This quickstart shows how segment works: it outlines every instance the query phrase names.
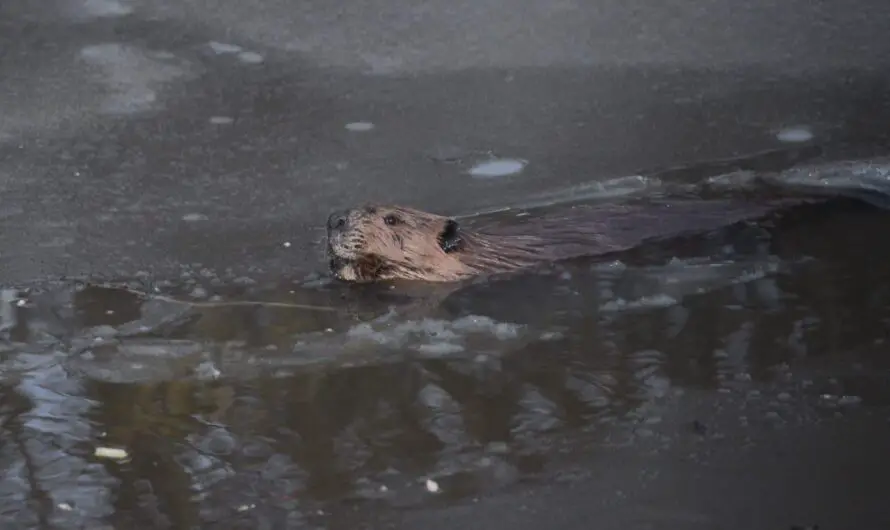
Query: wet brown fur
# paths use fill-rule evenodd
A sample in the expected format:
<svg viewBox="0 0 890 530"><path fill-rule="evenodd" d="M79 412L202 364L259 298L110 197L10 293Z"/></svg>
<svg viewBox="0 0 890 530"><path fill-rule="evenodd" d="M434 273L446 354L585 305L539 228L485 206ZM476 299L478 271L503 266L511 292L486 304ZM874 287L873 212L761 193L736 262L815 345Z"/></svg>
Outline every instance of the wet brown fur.
<svg viewBox="0 0 890 530"><path fill-rule="evenodd" d="M402 206L370 205L334 214L329 219L327 250L332 274L343 281L368 282L399 279L435 282L452 282L479 275L517 270L543 262L582 256L597 255L629 249L647 240L709 230L764 216L777 209L809 201L805 199L779 199L755 202L731 200L685 200L662 203L590 205L572 207L562 214L524 217L507 226L492 223L470 230L451 218Z"/></svg>

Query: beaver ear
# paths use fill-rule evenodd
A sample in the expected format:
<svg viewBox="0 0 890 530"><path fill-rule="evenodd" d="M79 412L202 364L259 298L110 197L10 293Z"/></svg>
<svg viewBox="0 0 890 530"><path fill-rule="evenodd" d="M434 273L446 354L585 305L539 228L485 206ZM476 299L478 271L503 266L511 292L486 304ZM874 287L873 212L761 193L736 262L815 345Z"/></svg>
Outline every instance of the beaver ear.
<svg viewBox="0 0 890 530"><path fill-rule="evenodd" d="M462 240L460 232L460 227L458 223L452 219L448 219L438 237L438 242L441 248L446 254L457 250L462 246Z"/></svg>

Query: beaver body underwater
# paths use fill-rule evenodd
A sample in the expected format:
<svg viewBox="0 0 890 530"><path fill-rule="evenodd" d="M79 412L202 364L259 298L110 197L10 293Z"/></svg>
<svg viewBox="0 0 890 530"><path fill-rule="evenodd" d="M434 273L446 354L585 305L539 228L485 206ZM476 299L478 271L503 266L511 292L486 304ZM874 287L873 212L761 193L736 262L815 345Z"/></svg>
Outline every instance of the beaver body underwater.
<svg viewBox="0 0 890 530"><path fill-rule="evenodd" d="M638 204L607 204L576 206L558 214L522 217L508 227L494 223L472 228L465 227L452 218L397 205L369 205L331 214L327 222L327 252L331 273L338 279L351 282L370 282L388 280L415 280L431 282L454 282L480 275L513 271L545 262L584 256L594 256L630 249L646 241L717 229L743 221L760 219L780 209L815 201L811 198L782 198L769 200L753 201L739 199L687 200Z"/></svg>

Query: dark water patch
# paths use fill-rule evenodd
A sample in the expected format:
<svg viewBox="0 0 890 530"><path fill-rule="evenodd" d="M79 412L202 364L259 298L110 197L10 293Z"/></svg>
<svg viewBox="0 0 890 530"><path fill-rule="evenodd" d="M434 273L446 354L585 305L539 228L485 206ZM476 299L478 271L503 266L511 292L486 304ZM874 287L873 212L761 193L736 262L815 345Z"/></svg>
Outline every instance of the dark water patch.
<svg viewBox="0 0 890 530"><path fill-rule="evenodd" d="M347 286L317 277L263 281L216 281L210 274L177 281L70 282L3 292L0 423L7 466L0 508L18 524L30 525L42 518L74 527L78 524L163 527L326 524L354 510L417 507L459 501L546 476L580 456L594 459L601 448L620 446L651 453L704 442L747 445L763 431L888 409L886 331L890 316L890 250L883 244L887 212L861 203L838 200L768 220L640 247L629 253L561 263L520 274L446 286ZM94 449L107 446L126 450L124 461L96 458Z"/></svg>

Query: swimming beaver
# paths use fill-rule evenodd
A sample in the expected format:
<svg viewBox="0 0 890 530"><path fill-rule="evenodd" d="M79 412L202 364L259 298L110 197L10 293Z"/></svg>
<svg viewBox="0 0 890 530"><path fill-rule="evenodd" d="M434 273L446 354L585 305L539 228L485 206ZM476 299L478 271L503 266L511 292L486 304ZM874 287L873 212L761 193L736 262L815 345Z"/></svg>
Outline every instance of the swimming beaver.
<svg viewBox="0 0 890 530"><path fill-rule="evenodd" d="M648 240L725 227L741 221L761 218L778 209L814 201L806 198L785 198L757 201L734 199L704 200L679 200L661 203L627 204L604 204L573 207L560 214L527 217L508 227L492 224L474 229L465 228L455 219L398 205L369 205L331 214L327 221L327 251L331 273L338 279L353 282L368 282L400 279L433 282L453 282L484 274L512 271L544 262L574 257L599 255L632 248Z"/></svg>

